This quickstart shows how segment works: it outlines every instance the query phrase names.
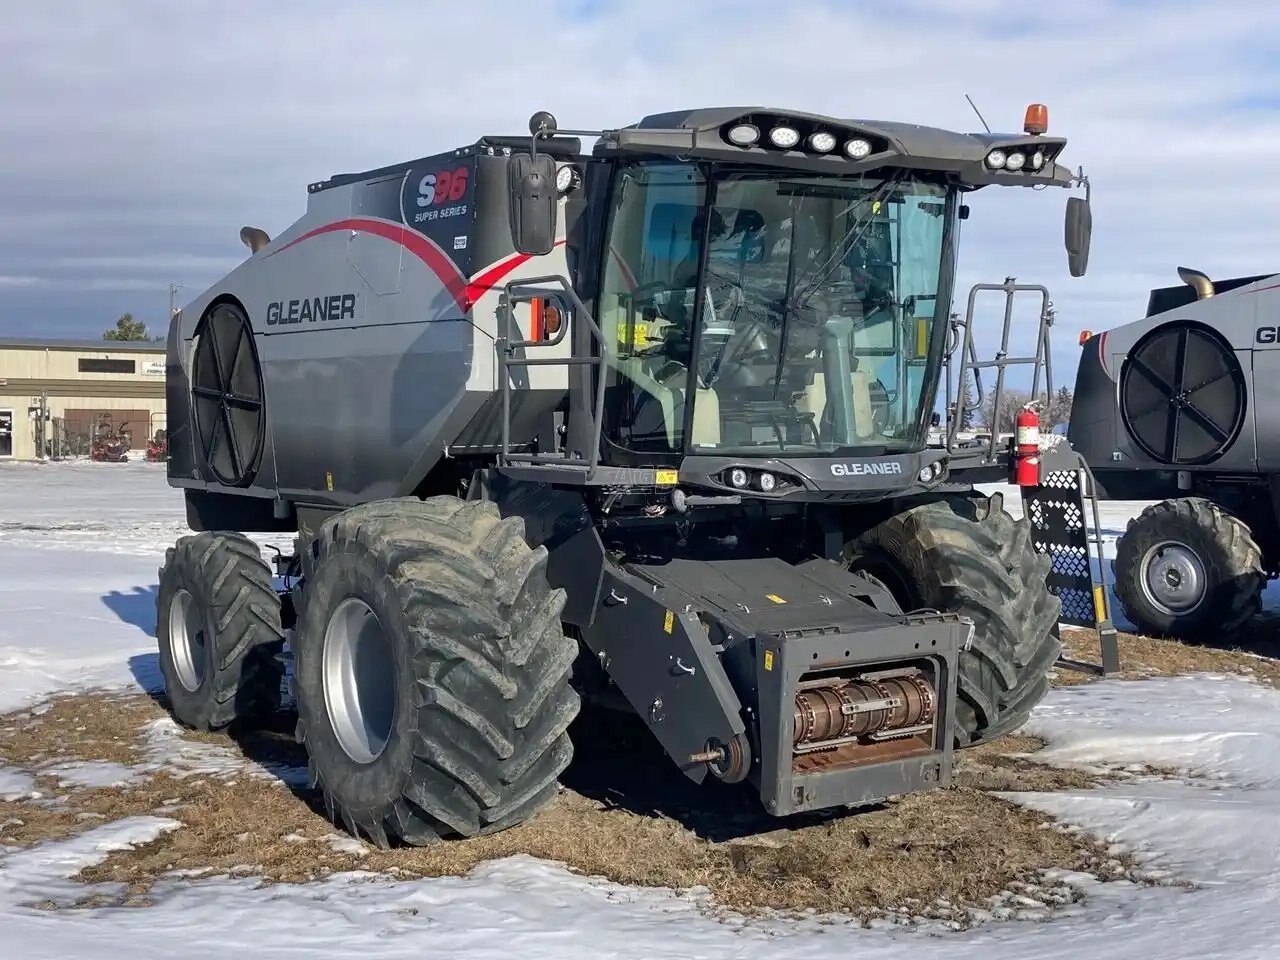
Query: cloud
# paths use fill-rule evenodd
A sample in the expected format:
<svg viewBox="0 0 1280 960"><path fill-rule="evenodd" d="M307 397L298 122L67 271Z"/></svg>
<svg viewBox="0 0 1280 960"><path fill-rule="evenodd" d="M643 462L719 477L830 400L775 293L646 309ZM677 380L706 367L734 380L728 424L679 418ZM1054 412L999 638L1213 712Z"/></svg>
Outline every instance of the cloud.
<svg viewBox="0 0 1280 960"><path fill-rule="evenodd" d="M402 0L367 5L295 0L96 3L49 0L15 7L0 38L0 113L7 121L0 161L0 270L42 278L40 284L0 285L0 333L17 308L46 310L49 325L73 335L99 330L119 301L86 296L106 283L133 284L158 320L170 279L198 291L242 256L237 229L248 222L276 234L305 210L305 184L343 170L364 169L448 149L487 133L520 132L533 109L551 108L566 126L619 126L652 112L721 103L761 103L849 117L892 118L968 130L978 125L962 95L969 92L996 129L1017 129L1028 101L1049 103L1052 131L1070 138L1066 161L1086 166L1094 187L1095 245L1089 277L1069 279L1061 246L1062 193L988 189L973 195L962 241L957 307L969 283L1012 275L1051 286L1058 309L1059 372L1069 376L1078 328L1105 329L1141 315L1149 286L1172 283L1174 265L1189 263L1218 276L1278 271L1273 234L1280 217L1280 182L1270 175L1280 140L1280 6L1224 0L1206 17L1204 3L1089 0L1029 7L998 0L902 0L896 3L638 2L431 4Z"/></svg>

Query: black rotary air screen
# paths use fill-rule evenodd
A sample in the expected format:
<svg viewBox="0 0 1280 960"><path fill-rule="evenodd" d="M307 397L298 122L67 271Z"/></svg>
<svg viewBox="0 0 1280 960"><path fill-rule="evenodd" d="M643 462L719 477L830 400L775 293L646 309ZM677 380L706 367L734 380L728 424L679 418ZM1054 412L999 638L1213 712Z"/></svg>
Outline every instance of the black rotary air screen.
<svg viewBox="0 0 1280 960"><path fill-rule="evenodd" d="M1141 450L1156 461L1173 464L1194 464L1208 462L1222 454L1234 442L1243 422L1246 404L1245 383L1241 368L1231 347L1210 329L1192 323L1174 323L1161 326L1144 336L1132 349L1121 371L1121 416L1130 435Z"/></svg>
<svg viewBox="0 0 1280 960"><path fill-rule="evenodd" d="M264 427L263 393L259 367L250 327L243 313L229 303L217 307L203 321L197 335L193 364L192 390L196 430L205 462L215 477L224 485L243 485L251 480L261 455Z"/></svg>

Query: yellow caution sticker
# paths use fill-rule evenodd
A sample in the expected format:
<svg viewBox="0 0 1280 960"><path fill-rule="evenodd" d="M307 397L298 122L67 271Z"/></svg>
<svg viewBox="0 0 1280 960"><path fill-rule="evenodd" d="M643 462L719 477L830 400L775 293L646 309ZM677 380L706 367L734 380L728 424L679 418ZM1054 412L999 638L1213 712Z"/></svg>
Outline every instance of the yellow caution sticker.
<svg viewBox="0 0 1280 960"><path fill-rule="evenodd" d="M670 635L673 631L674 619L674 613L670 610L666 610L664 620L664 632Z"/></svg>
<svg viewBox="0 0 1280 960"><path fill-rule="evenodd" d="M767 649L764 654L764 669L767 671L772 671L774 658L773 651Z"/></svg>
<svg viewBox="0 0 1280 960"><path fill-rule="evenodd" d="M673 469L659 469L655 471L655 483L659 486L675 486L678 482L678 471Z"/></svg>
<svg viewBox="0 0 1280 960"><path fill-rule="evenodd" d="M629 353L633 353L647 347L650 341L650 328L648 323L642 322L636 322L632 328L625 324L619 326L617 332L618 340L621 347Z"/></svg>
<svg viewBox="0 0 1280 960"><path fill-rule="evenodd" d="M334 490L333 476L331 472L326 471L325 477L326 481L326 490L330 492Z"/></svg>
<svg viewBox="0 0 1280 960"><path fill-rule="evenodd" d="M787 602L785 599L775 594L767 594L766 597L772 602L776 604L786 604Z"/></svg>
<svg viewBox="0 0 1280 960"><path fill-rule="evenodd" d="M1102 586L1095 586L1093 589L1093 596L1095 611L1095 618L1098 623L1108 620L1104 592Z"/></svg>

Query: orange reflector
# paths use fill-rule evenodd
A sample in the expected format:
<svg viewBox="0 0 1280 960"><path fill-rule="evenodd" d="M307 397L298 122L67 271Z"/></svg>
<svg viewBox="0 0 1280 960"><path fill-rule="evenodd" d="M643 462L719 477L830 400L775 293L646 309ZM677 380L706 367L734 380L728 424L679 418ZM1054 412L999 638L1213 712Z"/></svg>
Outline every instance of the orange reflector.
<svg viewBox="0 0 1280 960"><path fill-rule="evenodd" d="M1046 133L1048 128L1048 109L1046 105L1035 103L1028 106L1026 111L1024 123L1024 131L1029 135L1037 136Z"/></svg>
<svg viewBox="0 0 1280 960"><path fill-rule="evenodd" d="M543 311L543 328L545 339L552 339L557 336L560 330L562 322L561 312L555 304L548 302Z"/></svg>
<svg viewBox="0 0 1280 960"><path fill-rule="evenodd" d="M1082 330L1079 335L1079 344L1084 345L1093 335L1089 330Z"/></svg>
<svg viewBox="0 0 1280 960"><path fill-rule="evenodd" d="M529 301L530 313L530 331L529 340L536 342L544 339L543 324L543 307L541 298L534 297Z"/></svg>

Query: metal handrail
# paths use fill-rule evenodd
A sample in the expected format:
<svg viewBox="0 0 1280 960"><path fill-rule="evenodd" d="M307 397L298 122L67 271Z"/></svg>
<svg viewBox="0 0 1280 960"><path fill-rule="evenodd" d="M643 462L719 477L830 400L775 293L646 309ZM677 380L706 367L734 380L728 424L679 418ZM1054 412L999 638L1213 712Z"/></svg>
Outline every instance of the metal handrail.
<svg viewBox="0 0 1280 960"><path fill-rule="evenodd" d="M503 302L508 330L516 329L513 304L545 294L537 285L554 283L573 305L572 314L554 339L545 341L517 340L500 337L497 344L502 397L500 466L514 462L564 466L573 469L585 469L587 480L593 479L599 463L604 409L605 385L606 340L600 328L567 279L560 274L509 281L504 287ZM555 456L540 454L512 454L510 444L511 396L510 367L590 365L597 368L596 394L592 414L591 446L584 463L578 463L565 456ZM599 349L599 353L588 357L575 356L543 358L515 357L512 352L517 349L551 347L563 342L570 325L583 322Z"/></svg>
<svg viewBox="0 0 1280 960"><path fill-rule="evenodd" d="M993 397L993 416L996 422L990 425L985 462L995 463L1000 409L1003 398L1005 372L1008 366L1033 364L1032 398L1039 397L1040 371L1044 368L1046 390L1049 396L1053 396L1053 385L1049 333L1055 316L1047 287L1037 284L1019 284L1010 276L1002 284L976 284L970 289L964 321L953 320L953 327L963 329L963 341L955 407L947 432L947 449L954 449L965 410L963 386L968 375L973 373L978 394L976 402L980 407L985 397L981 376L982 370L994 367L997 371ZM1005 305L999 350L993 360L978 361L973 331L977 295L984 291L997 291L1005 293ZM1008 357L1014 297L1018 292L1031 292L1041 294L1041 305L1035 355L1027 357ZM947 365L947 393L951 391L951 362L948 354Z"/></svg>

